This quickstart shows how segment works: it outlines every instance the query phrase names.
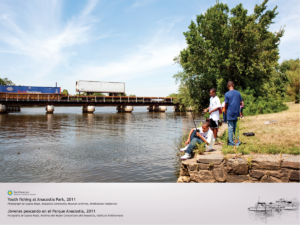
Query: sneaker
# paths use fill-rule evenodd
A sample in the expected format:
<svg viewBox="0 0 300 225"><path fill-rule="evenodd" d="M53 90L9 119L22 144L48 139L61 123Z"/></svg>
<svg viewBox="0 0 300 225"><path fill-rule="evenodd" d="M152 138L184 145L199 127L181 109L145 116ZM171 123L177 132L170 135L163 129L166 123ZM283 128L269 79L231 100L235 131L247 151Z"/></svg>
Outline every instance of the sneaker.
<svg viewBox="0 0 300 225"><path fill-rule="evenodd" d="M216 141L214 137L213 142L215 142Z"/></svg>
<svg viewBox="0 0 300 225"><path fill-rule="evenodd" d="M179 159L185 160L191 158L190 154L186 153L184 153L186 154Z"/></svg>
<svg viewBox="0 0 300 225"><path fill-rule="evenodd" d="M188 147L188 146L187 144L184 148L180 149L180 152L186 151Z"/></svg>

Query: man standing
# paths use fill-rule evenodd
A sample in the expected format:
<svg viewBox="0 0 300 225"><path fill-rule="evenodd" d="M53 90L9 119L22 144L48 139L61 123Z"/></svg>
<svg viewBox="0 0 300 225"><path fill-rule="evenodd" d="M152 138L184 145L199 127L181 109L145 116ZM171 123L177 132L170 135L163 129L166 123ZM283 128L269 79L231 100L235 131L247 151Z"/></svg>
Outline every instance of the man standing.
<svg viewBox="0 0 300 225"><path fill-rule="evenodd" d="M237 146L241 144L239 140L236 144L233 140L233 136L235 135L237 119L239 117L240 113L240 105L242 101L242 99L241 95L239 91L234 90L234 83L230 80L227 84L229 91L225 93L225 113L227 118L228 126L228 132L229 142L228 144L232 146Z"/></svg>
<svg viewBox="0 0 300 225"><path fill-rule="evenodd" d="M220 118L219 114L219 110L221 107L220 99L216 96L216 89L214 88L213 87L210 91L210 96L211 96L210 100L210 104L208 108L204 110L204 114L205 113L209 111L210 117L210 127L213 132L214 136L214 142L217 137L218 127L218 122Z"/></svg>

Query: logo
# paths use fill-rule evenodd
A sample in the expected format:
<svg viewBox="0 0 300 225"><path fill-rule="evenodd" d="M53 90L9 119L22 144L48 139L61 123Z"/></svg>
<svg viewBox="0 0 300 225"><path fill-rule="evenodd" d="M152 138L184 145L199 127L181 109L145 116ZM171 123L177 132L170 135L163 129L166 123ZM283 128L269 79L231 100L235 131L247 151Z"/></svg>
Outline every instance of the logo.
<svg viewBox="0 0 300 225"><path fill-rule="evenodd" d="M14 89L12 87L8 87L7 90L8 91L12 91Z"/></svg>
<svg viewBox="0 0 300 225"><path fill-rule="evenodd" d="M13 193L10 189L8 192L8 195L12 195Z"/></svg>

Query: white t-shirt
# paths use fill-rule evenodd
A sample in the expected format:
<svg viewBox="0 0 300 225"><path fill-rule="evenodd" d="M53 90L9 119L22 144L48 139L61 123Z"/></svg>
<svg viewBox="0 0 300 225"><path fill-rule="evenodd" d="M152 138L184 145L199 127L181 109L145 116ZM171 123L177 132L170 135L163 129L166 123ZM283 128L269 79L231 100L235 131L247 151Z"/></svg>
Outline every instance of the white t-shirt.
<svg viewBox="0 0 300 225"><path fill-rule="evenodd" d="M220 99L216 96L213 98L212 96L210 99L209 112L216 108L220 108L221 106ZM220 117L219 116L219 110L217 110L215 111L210 114L210 118L214 120L215 121L219 121Z"/></svg>
<svg viewBox="0 0 300 225"><path fill-rule="evenodd" d="M204 133L202 129L202 127L198 127L197 129L198 129L200 133L206 140L209 144L208 147L206 144L206 150L208 150L212 149L212 148L214 141L213 142L214 138L214 135L211 129L209 128L207 132ZM195 128L194 129L195 131Z"/></svg>
<svg viewBox="0 0 300 225"><path fill-rule="evenodd" d="M226 107L225 106L225 100L222 104L222 108Z"/></svg>

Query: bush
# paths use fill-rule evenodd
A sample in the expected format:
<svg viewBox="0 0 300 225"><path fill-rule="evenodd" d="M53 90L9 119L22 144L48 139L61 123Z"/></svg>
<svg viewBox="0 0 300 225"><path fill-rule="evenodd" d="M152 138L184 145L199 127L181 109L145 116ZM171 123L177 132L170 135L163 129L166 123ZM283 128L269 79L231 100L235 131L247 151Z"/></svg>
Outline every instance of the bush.
<svg viewBox="0 0 300 225"><path fill-rule="evenodd" d="M262 114L275 113L283 111L288 109L287 105L283 103L283 99L281 98L280 94L275 95L267 95L264 97L258 96L260 97L255 98L254 95L254 90L250 90L250 88L245 89L247 90L240 90L244 103L244 106L243 113L245 116L252 115Z"/></svg>

